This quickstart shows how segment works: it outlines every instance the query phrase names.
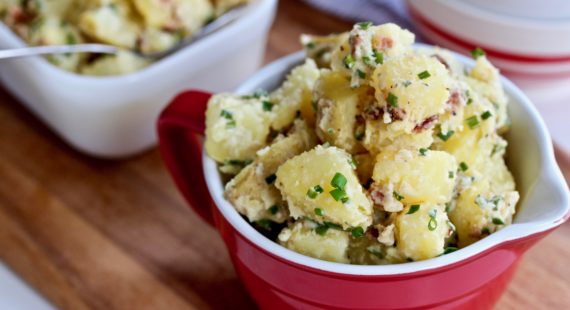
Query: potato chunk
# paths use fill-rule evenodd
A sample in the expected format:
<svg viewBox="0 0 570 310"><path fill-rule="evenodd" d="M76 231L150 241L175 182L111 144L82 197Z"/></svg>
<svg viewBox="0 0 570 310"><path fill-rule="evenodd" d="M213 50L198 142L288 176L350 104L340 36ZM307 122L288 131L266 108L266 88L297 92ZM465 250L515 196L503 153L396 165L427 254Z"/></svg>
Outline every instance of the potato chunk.
<svg viewBox="0 0 570 310"><path fill-rule="evenodd" d="M371 84L375 89L378 103L383 112L383 121L399 131L410 133L421 131L426 127L425 123L437 117L444 112L446 103L449 97L450 76L444 65L435 59L421 54L407 54L402 56L388 59L383 65L378 67L374 72Z"/></svg>
<svg viewBox="0 0 570 310"><path fill-rule="evenodd" d="M288 210L285 203L282 198L280 193L274 185L275 179L275 173L278 167L287 160L299 154L312 148L316 142L316 138L313 132L308 128L304 121L299 120L295 124L294 130L286 137L277 138L271 145L257 152L258 157L249 165L239 172L237 176L227 183L225 192L225 196L239 212L244 215L252 222L262 219L268 219L280 223L285 221L288 216Z"/></svg>
<svg viewBox="0 0 570 310"><path fill-rule="evenodd" d="M271 93L269 99L275 106L272 107L274 117L272 123L272 128L276 130L280 130L292 124L299 110L300 113L302 106L310 107L312 100L312 91L315 83L319 76L319 70L312 59L307 59L304 64L294 68L283 83L281 87Z"/></svg>
<svg viewBox="0 0 570 310"><path fill-rule="evenodd" d="M133 13L130 6L122 4L115 4L114 6L106 5L90 9L81 14L79 20L79 28L85 33L101 42L119 46L124 48L131 49L135 47L137 37L140 32L140 27L132 18Z"/></svg>
<svg viewBox="0 0 570 310"><path fill-rule="evenodd" d="M373 26L366 23L360 23L355 25L349 33L347 40L340 45L332 55L332 61L331 66L334 71L340 72L351 78L350 86L356 88L367 84L375 68L383 63L386 58L396 57L409 51L414 40L414 34L394 24L389 23L377 26Z"/></svg>
<svg viewBox="0 0 570 310"><path fill-rule="evenodd" d="M291 216L297 219L301 217L307 217L321 223L325 221L340 225L346 229L359 226L365 229L372 223L372 209L371 204L365 194L351 165L352 160L350 155L343 150L333 147L327 147L318 146L314 149L297 156L284 163L277 171L277 178L276 185L288 203ZM339 182L334 183L333 179Z"/></svg>
<svg viewBox="0 0 570 310"><path fill-rule="evenodd" d="M355 136L356 117L359 113L360 107L360 97L364 88L356 91L350 87L349 82L343 75L329 71L325 71L321 76L317 82L315 88L315 98L317 101L317 134L323 141L327 141L333 145L344 149L351 153L355 152L362 149Z"/></svg>
<svg viewBox="0 0 570 310"><path fill-rule="evenodd" d="M350 263L347 254L347 250L349 242L349 237L347 232L341 230L331 229L326 230L322 235L316 232L317 224L306 221L296 221L290 228L284 228L278 236L278 242L287 248L299 253L312 257L329 261L343 263Z"/></svg>
<svg viewBox="0 0 570 310"><path fill-rule="evenodd" d="M425 203L416 205L408 205L397 217L395 222L397 229L396 237L397 243L397 247L404 256L416 260L422 260L435 257L443 253L445 244L445 240L448 236L451 228L448 222L448 218L445 212L445 208L442 204ZM418 208L412 214L411 208Z"/></svg>
<svg viewBox="0 0 570 310"><path fill-rule="evenodd" d="M403 204L407 204L427 202L436 203L444 203L450 201L453 191L455 181L457 165L454 157L445 152L439 151L423 150L423 154L419 151L399 150L401 151L388 151L380 153L377 157L372 179L382 188L392 188L393 192L384 193L385 200L394 197Z"/></svg>
<svg viewBox="0 0 570 310"><path fill-rule="evenodd" d="M206 136L205 147L209 156L221 163L228 161L244 161L251 160L255 157L255 153L266 145L266 140L269 133L269 127L271 119L269 112L264 111L261 100L254 99L247 99L229 94L219 94L212 97L208 103L208 107L206 115Z"/></svg>

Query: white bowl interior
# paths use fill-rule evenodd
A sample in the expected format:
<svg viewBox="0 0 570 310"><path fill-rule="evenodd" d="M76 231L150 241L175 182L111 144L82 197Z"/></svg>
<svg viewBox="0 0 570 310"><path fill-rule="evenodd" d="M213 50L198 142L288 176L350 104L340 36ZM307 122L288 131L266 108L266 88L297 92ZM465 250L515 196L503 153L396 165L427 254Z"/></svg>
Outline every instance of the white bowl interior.
<svg viewBox="0 0 570 310"><path fill-rule="evenodd" d="M562 222L570 207L568 188L555 160L551 140L546 128L538 113L526 97L515 85L505 78L501 79L510 101L508 112L512 120L512 127L506 137L509 142L507 153L507 162L517 182L517 189L521 194L521 198L513 225L508 226L484 239L453 253L428 260L395 265L373 266L364 266L343 264L323 261L302 255L287 249L268 239L255 230L223 197L223 184L215 162L204 153L203 156L205 177L211 194L220 211L225 217L239 232L259 246L276 255L296 263L331 272L361 275L384 275L409 273L441 267L468 258L505 241L522 238L554 227ZM303 61L304 55L301 51L283 58L264 68L238 88L237 93L247 94L259 89L271 90L277 88L291 68ZM463 56L455 54L461 61L469 66L474 64L473 60ZM418 48L429 48L429 46L417 44Z"/></svg>

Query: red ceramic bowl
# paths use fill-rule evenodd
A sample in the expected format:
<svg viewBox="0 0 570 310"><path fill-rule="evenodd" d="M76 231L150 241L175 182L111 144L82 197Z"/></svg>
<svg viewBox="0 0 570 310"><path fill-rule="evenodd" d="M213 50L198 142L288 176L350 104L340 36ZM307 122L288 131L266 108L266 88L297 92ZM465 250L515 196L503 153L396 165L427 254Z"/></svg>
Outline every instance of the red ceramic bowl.
<svg viewBox="0 0 570 310"><path fill-rule="evenodd" d="M260 307L266 309L408 309L428 308L449 309L488 309L495 303L509 283L520 257L526 250L567 219L569 215L569 196L567 187L554 158L550 137L536 111L519 89L504 78L503 84L511 101L509 110L513 125L507 138L509 142L509 166L514 173L521 196L518 213L513 224L472 245L450 254L425 261L383 266L359 266L322 261L293 252L266 238L245 221L223 197L223 184L215 162L202 152L200 138L204 131L204 115L210 94L197 91L189 91L181 94L164 110L158 122L160 149L165 162L179 189L195 211L218 230L226 245L235 268L247 289ZM266 67L240 87L237 92L247 94L259 88L274 89L292 66L301 62L304 56L297 52ZM458 56L465 63L472 65L472 60Z"/></svg>

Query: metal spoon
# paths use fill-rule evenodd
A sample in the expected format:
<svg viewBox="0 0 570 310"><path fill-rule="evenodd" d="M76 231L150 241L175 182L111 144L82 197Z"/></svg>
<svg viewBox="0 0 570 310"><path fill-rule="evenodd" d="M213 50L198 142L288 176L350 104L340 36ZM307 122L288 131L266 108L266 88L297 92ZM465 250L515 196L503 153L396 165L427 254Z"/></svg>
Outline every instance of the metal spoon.
<svg viewBox="0 0 570 310"><path fill-rule="evenodd" d="M90 53L115 54L121 49L115 46L103 44L95 44L90 43L86 44L62 45L50 45L0 50L0 60L5 59L42 55L80 53ZM157 60L167 56L205 37L213 33L239 18L242 16L247 6L243 5L234 8L228 11L203 27L199 32L182 40L177 44L169 49L163 51L144 54L139 51L131 51L139 56L151 60Z"/></svg>

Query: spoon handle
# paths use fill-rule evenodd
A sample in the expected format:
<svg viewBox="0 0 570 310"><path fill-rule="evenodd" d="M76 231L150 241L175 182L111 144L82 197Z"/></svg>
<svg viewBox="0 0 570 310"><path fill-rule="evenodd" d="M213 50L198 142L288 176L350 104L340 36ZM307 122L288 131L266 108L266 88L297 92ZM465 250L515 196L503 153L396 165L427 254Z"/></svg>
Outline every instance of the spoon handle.
<svg viewBox="0 0 570 310"><path fill-rule="evenodd" d="M29 47L12 49L0 50L0 60L12 58L33 56L42 55L57 54L80 53L92 53L115 54L118 52L118 48L113 46L101 44L78 44L74 45L60 45L38 46Z"/></svg>

